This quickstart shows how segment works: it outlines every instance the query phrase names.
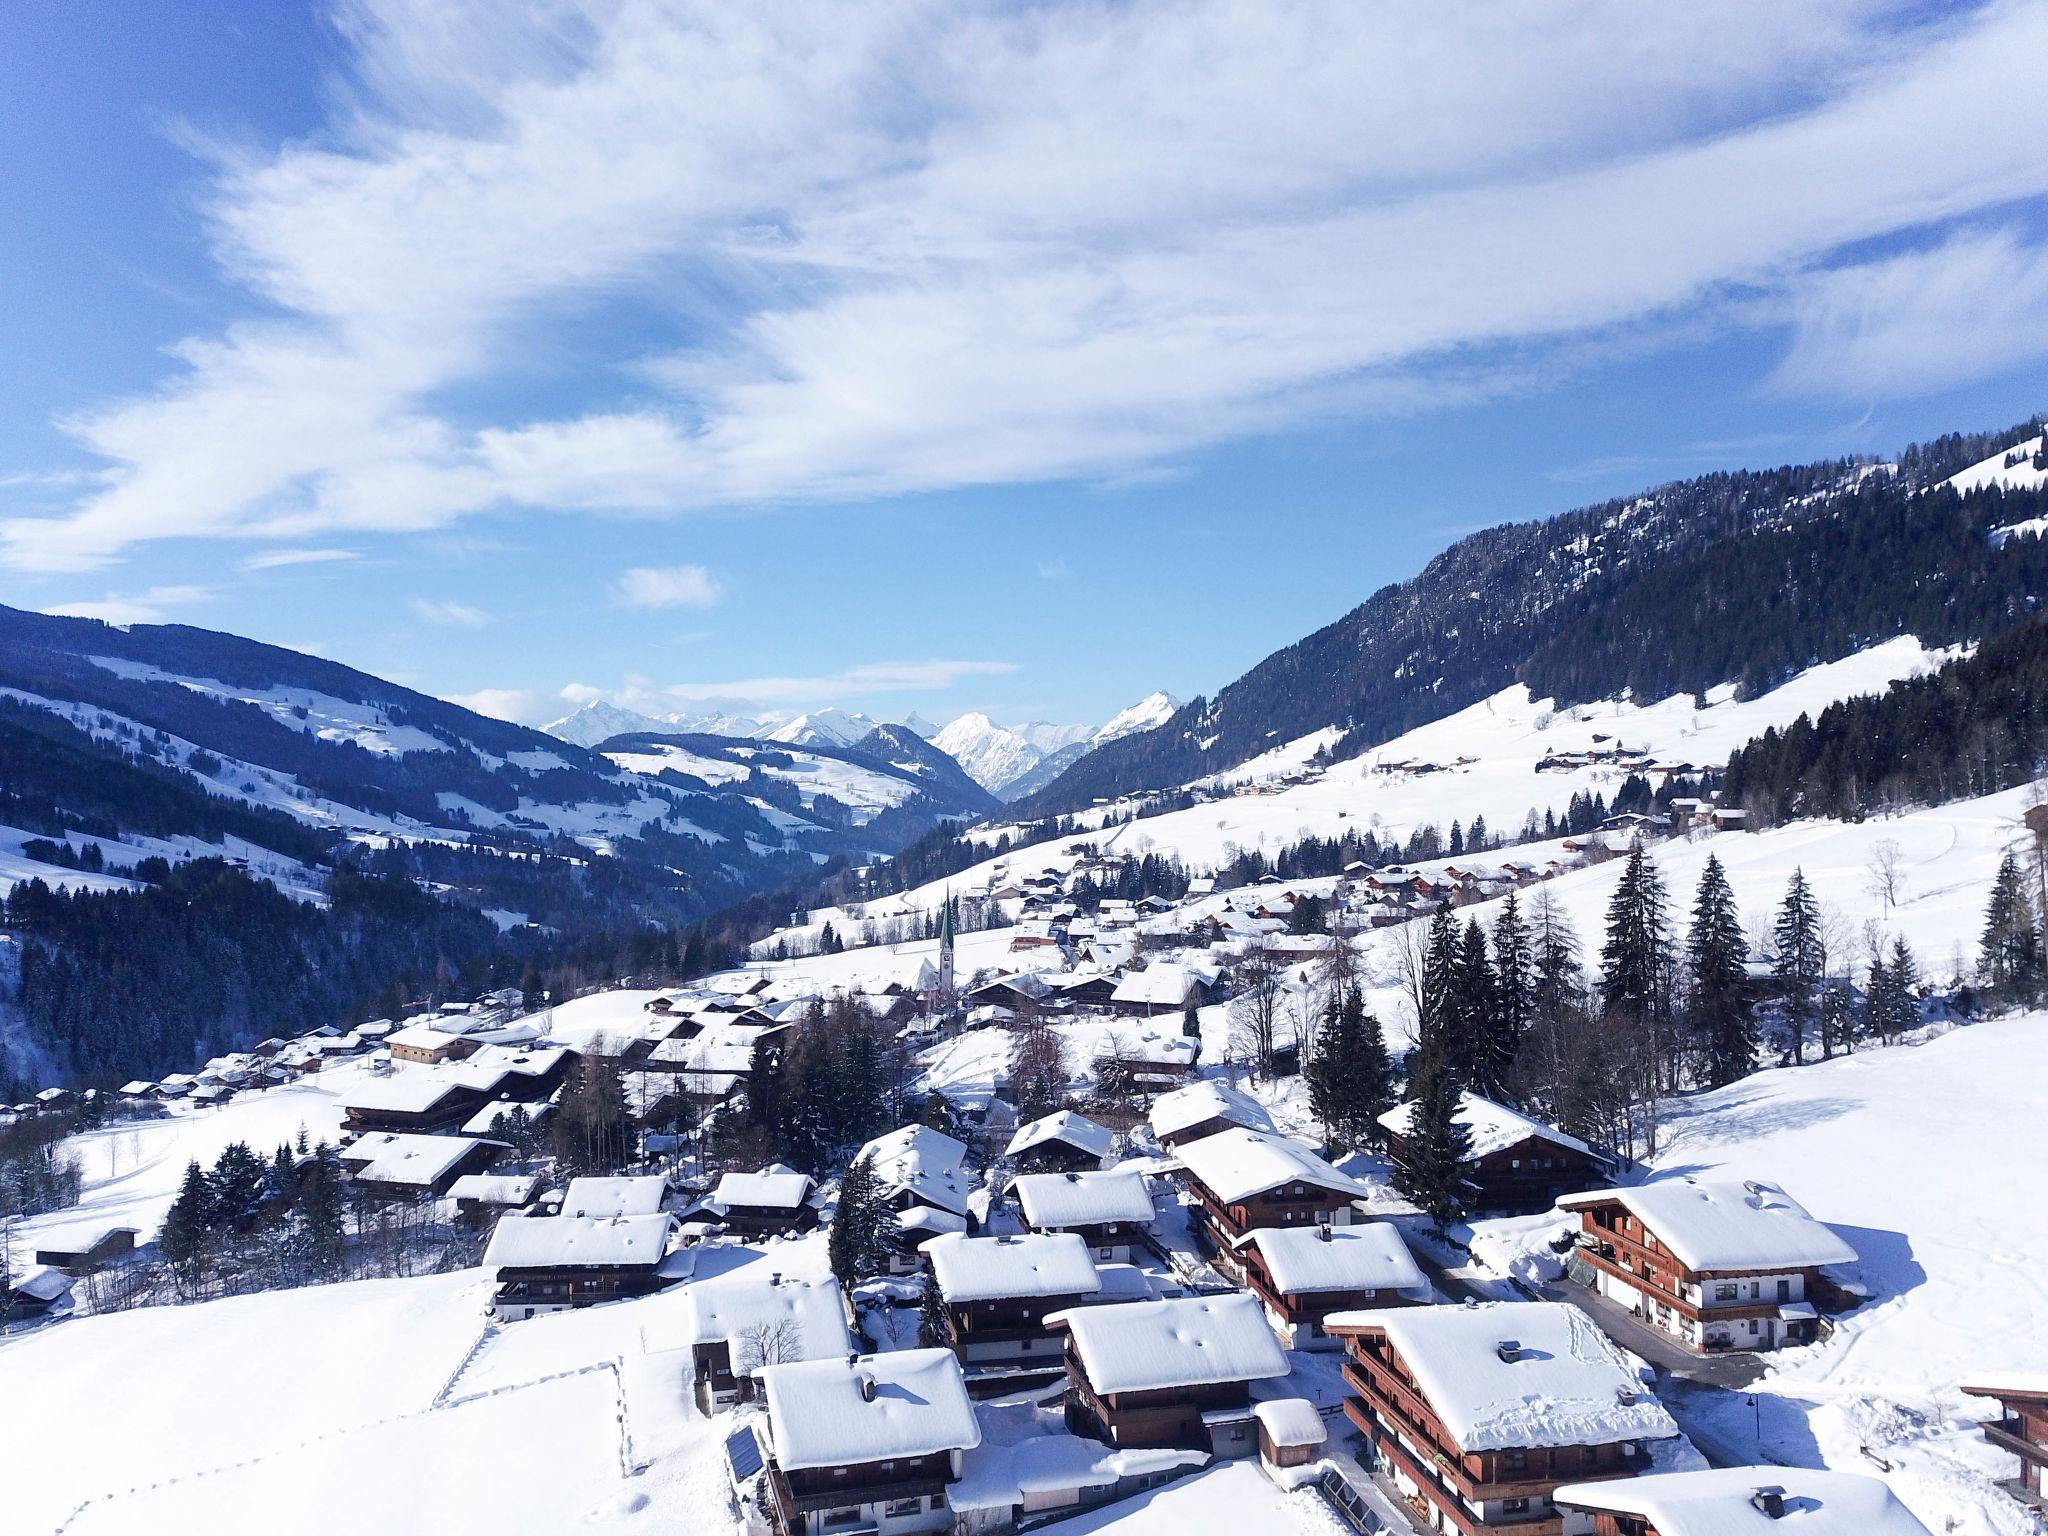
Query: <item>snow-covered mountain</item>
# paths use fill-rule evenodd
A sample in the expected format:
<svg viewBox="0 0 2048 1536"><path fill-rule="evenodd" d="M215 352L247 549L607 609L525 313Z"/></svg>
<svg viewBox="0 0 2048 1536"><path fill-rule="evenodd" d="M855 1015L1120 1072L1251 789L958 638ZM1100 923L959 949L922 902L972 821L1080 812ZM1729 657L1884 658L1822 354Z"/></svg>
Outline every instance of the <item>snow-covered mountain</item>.
<svg viewBox="0 0 2048 1536"><path fill-rule="evenodd" d="M593 747L616 735L649 733L702 734L757 738L767 728L762 720L735 714L690 714L678 712L658 716L650 715L604 700L595 700L562 718L540 727L544 733L577 745Z"/></svg>
<svg viewBox="0 0 2048 1536"><path fill-rule="evenodd" d="M1041 785L1097 745L1163 723L1180 705L1165 692L1157 692L1121 711L1099 728L1035 721L1013 726L998 725L986 712L975 711L961 715L931 736L932 743L957 761L975 781L1005 800Z"/></svg>
<svg viewBox="0 0 2048 1536"><path fill-rule="evenodd" d="M829 707L798 715L759 734L761 739L795 745L826 745L848 747L856 745L879 725L887 723L861 712Z"/></svg>

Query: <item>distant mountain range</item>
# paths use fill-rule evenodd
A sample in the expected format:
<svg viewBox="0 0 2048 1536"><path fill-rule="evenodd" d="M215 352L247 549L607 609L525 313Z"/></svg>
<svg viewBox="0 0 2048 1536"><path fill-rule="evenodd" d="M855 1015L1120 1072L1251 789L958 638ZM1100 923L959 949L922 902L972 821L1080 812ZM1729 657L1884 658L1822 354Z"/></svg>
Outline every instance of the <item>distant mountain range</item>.
<svg viewBox="0 0 2048 1536"><path fill-rule="evenodd" d="M1027 794L1051 781L1087 753L1108 742L1161 725L1180 707L1178 701L1165 692L1156 692L1120 712L1100 727L1032 722L1014 726L997 725L985 712L971 712L955 718L931 737L934 744L949 754L979 783L1005 801Z"/></svg>

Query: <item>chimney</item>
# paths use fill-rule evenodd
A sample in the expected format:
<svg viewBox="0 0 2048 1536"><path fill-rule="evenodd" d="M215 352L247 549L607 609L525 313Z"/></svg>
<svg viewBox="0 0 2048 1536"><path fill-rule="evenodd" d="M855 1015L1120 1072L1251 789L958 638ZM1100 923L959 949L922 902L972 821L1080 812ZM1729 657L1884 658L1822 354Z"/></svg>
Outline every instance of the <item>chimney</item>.
<svg viewBox="0 0 2048 1536"><path fill-rule="evenodd" d="M861 1395L864 1402L871 1403L876 1400L877 1384L873 1376L863 1373L860 1378L860 1385Z"/></svg>
<svg viewBox="0 0 2048 1536"><path fill-rule="evenodd" d="M1506 1363L1515 1363L1519 1358L1521 1346L1517 1340L1500 1340L1496 1347L1496 1353L1500 1360Z"/></svg>
<svg viewBox="0 0 2048 1536"><path fill-rule="evenodd" d="M1754 1508L1769 1518L1775 1520L1783 1518L1785 1511L1784 1493L1782 1488L1777 1486L1765 1486L1753 1491L1750 1501Z"/></svg>
<svg viewBox="0 0 2048 1536"><path fill-rule="evenodd" d="M1333 1240L1331 1225L1327 1222L1319 1224L1318 1235L1320 1241L1327 1243Z"/></svg>
<svg viewBox="0 0 2048 1536"><path fill-rule="evenodd" d="M780 1272L772 1272L768 1282L772 1286L779 1286L782 1280L782 1276Z"/></svg>

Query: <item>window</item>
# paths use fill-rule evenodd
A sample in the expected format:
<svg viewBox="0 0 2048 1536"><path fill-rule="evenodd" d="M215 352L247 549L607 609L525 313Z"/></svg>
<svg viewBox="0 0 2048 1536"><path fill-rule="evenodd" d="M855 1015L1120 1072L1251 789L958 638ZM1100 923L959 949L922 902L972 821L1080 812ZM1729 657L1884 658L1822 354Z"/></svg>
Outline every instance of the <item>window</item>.
<svg viewBox="0 0 2048 1536"><path fill-rule="evenodd" d="M1791 1295L1791 1281L1787 1278L1780 1278L1777 1282L1777 1300L1781 1302L1789 1300Z"/></svg>
<svg viewBox="0 0 2048 1536"><path fill-rule="evenodd" d="M1530 1500L1524 1497L1506 1499L1502 1501L1503 1513L1514 1514L1526 1512L1530 1506Z"/></svg>
<svg viewBox="0 0 2048 1536"><path fill-rule="evenodd" d="M1739 1289L1738 1284L1732 1283L1717 1283L1715 1287L1715 1299L1719 1301L1732 1301L1738 1299Z"/></svg>
<svg viewBox="0 0 2048 1536"><path fill-rule="evenodd" d="M1504 1452L1501 1458L1501 1469L1505 1472L1524 1472L1527 1467L1527 1453L1517 1450Z"/></svg>
<svg viewBox="0 0 2048 1536"><path fill-rule="evenodd" d="M918 1498L911 1498L888 1502L883 1511L885 1517L896 1518L916 1515L922 1511L922 1500Z"/></svg>

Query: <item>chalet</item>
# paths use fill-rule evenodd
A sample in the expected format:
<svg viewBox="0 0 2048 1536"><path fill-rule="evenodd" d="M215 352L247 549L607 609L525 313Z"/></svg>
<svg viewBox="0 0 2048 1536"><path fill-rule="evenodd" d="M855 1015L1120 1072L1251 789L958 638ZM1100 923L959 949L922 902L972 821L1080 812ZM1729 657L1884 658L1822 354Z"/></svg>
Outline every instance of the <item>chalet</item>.
<svg viewBox="0 0 2048 1536"><path fill-rule="evenodd" d="M1476 1211L1527 1213L1548 1210L1559 1195L1578 1190L1612 1176L1612 1163L1583 1142L1495 1101L1467 1092L1463 1094L1455 1118L1468 1134L1469 1149L1461 1168L1468 1207ZM1409 1132L1413 1104L1404 1102L1378 1118L1388 1134L1390 1155L1398 1161Z"/></svg>
<svg viewBox="0 0 2048 1536"><path fill-rule="evenodd" d="M1027 1378L1052 1379L1064 1370L1060 1344L1046 1324L1047 1316L1084 1303L1101 1289L1088 1246L1074 1233L986 1237L944 1236L928 1242L922 1250L942 1302L946 1344L955 1352L971 1385L1001 1391L1025 1384Z"/></svg>
<svg viewBox="0 0 2048 1536"><path fill-rule="evenodd" d="M398 1200L438 1198L447 1195L455 1182L465 1175L485 1172L511 1149L501 1142L472 1137L373 1132L358 1138L340 1153L340 1160L349 1171L354 1188L367 1193Z"/></svg>
<svg viewBox="0 0 2048 1536"><path fill-rule="evenodd" d="M560 1211L567 1216L595 1218L650 1215L662 1211L668 1192L667 1181L662 1175L631 1175L627 1176L586 1176L569 1179L560 1200Z"/></svg>
<svg viewBox="0 0 2048 1536"><path fill-rule="evenodd" d="M952 1530L955 1520L948 1493L961 1476L964 1453L980 1444L981 1432L954 1355L940 1348L767 1365L759 1373L767 1408L770 1500L778 1536L817 1536L844 1531L903 1533Z"/></svg>
<svg viewBox="0 0 2048 1536"><path fill-rule="evenodd" d="M923 1125L912 1125L873 1139L857 1155L870 1158L885 1207L898 1212L907 1212L918 1206L929 1206L965 1217L972 1180L966 1169L967 1147L956 1139Z"/></svg>
<svg viewBox="0 0 2048 1536"><path fill-rule="evenodd" d="M545 1100L534 1102L493 1100L478 1110L461 1126L463 1134L506 1139L507 1121L515 1110L523 1112L528 1127L533 1130L543 1126L557 1113L555 1104Z"/></svg>
<svg viewBox="0 0 2048 1536"><path fill-rule="evenodd" d="M1037 1011L1052 993L1051 983L1032 971L994 978L968 990L967 996L974 1005L994 1005L1009 1009L1014 1013L1028 1013Z"/></svg>
<svg viewBox="0 0 2048 1536"><path fill-rule="evenodd" d="M689 1275L695 1250L668 1251L674 1221L667 1213L626 1216L504 1216L497 1222L481 1263L493 1272L497 1287L492 1300L492 1315L501 1323L648 1294Z"/></svg>
<svg viewBox="0 0 2048 1536"><path fill-rule="evenodd" d="M1151 1130L1163 1148L1169 1149L1236 1127L1270 1133L1276 1128L1264 1107L1248 1095L1218 1082L1203 1080L1162 1095L1151 1104L1147 1115Z"/></svg>
<svg viewBox="0 0 2048 1536"><path fill-rule="evenodd" d="M1200 1226L1215 1249L1215 1264L1234 1279L1241 1274L1244 1262L1237 1247L1238 1240L1257 1228L1349 1225L1354 1217L1353 1202L1370 1196L1370 1186L1337 1170L1312 1149L1281 1135L1234 1128L1216 1135L1181 1144L1176 1151L1201 1217Z"/></svg>
<svg viewBox="0 0 2048 1536"><path fill-rule="evenodd" d="M138 1229L123 1225L71 1229L40 1240L35 1253L35 1262L74 1277L89 1275L133 1254Z"/></svg>
<svg viewBox="0 0 2048 1536"><path fill-rule="evenodd" d="M2025 1376L1982 1376L1962 1386L1964 1393L1998 1400L2003 1411L2002 1417L1983 1424L1984 1438L2020 1459L2019 1490L2039 1504L2048 1500L2048 1373Z"/></svg>
<svg viewBox="0 0 2048 1536"><path fill-rule="evenodd" d="M1046 1320L1065 1333L1069 1387L1065 1414L1070 1431L1122 1447L1179 1447L1224 1456L1249 1455L1257 1445L1251 1398L1252 1383L1287 1377L1290 1367L1254 1298L1239 1293L1070 1309Z"/></svg>
<svg viewBox="0 0 2048 1536"><path fill-rule="evenodd" d="M72 1277L61 1270L39 1267L17 1282L0 1275L0 1286L6 1286L7 1306L4 1310L10 1322L50 1320L68 1315L74 1308Z"/></svg>
<svg viewBox="0 0 2048 1536"><path fill-rule="evenodd" d="M772 1271L764 1280L745 1270L691 1287L686 1293L688 1332L692 1340L692 1389L700 1410L709 1415L754 1396L756 1373L765 1366L809 1360L844 1358L852 1346L839 1287L830 1277L801 1278Z"/></svg>
<svg viewBox="0 0 2048 1536"><path fill-rule="evenodd" d="M731 1235L758 1238L807 1231L816 1226L819 1216L814 1182L810 1176L778 1163L753 1173L731 1172L723 1174L711 1194L684 1213L685 1221L701 1221Z"/></svg>
<svg viewBox="0 0 2048 1536"><path fill-rule="evenodd" d="M1150 1490L1209 1463L1206 1452L1173 1449L1117 1449L1063 1432L985 1443L965 1453L961 1480L949 1491L961 1536L974 1536L1025 1529Z"/></svg>
<svg viewBox="0 0 2048 1536"><path fill-rule="evenodd" d="M449 1032L426 1024L413 1024L394 1031L384 1041L394 1061L430 1065L459 1060L473 1054L482 1044L462 1034Z"/></svg>
<svg viewBox="0 0 2048 1536"><path fill-rule="evenodd" d="M1760 1350L1813 1341L1817 1331L1816 1287L1822 1266L1855 1263L1858 1254L1843 1239L1814 1219L1779 1187L1758 1181L1708 1184L1682 1178L1562 1197L1556 1204L1581 1216L1582 1230L1568 1267L1571 1276L1697 1351Z"/></svg>
<svg viewBox="0 0 2048 1536"><path fill-rule="evenodd" d="M1774 1464L1659 1473L1611 1481L1566 1484L1553 1491L1554 1504L1568 1515L1591 1519L1590 1536L1761 1536L1779 1529L1802 1536L1929 1536L1928 1528L1905 1508L1882 1480L1857 1474Z"/></svg>
<svg viewBox="0 0 2048 1536"><path fill-rule="evenodd" d="M1111 1006L1118 979L1106 972L1096 971L1060 979L1053 984L1058 995L1071 1001L1076 1007L1106 1009Z"/></svg>
<svg viewBox="0 0 2048 1536"><path fill-rule="evenodd" d="M455 1201L459 1213L474 1219L524 1209L532 1205L538 1194L541 1180L537 1175L469 1174L456 1179L448 1188L447 1197Z"/></svg>
<svg viewBox="0 0 2048 1536"><path fill-rule="evenodd" d="M1111 1006L1116 1012L1130 1016L1148 1017L1161 1013L1181 1013L1189 1006L1205 1005L1209 999L1209 985L1183 965L1162 961L1156 961L1142 970L1128 973L1119 980L1111 995Z"/></svg>
<svg viewBox="0 0 2048 1536"><path fill-rule="evenodd" d="M1035 1233L1067 1233L1080 1237L1098 1262L1131 1262L1134 1248L1145 1243L1156 1213L1142 1177L1134 1172L1100 1171L1022 1174L1010 1185L1026 1225Z"/></svg>
<svg viewBox="0 0 2048 1536"><path fill-rule="evenodd" d="M1433 1292L1396 1228L1382 1221L1345 1226L1257 1228L1236 1241L1247 1288L1260 1301L1273 1328L1290 1349L1339 1348L1339 1343L1325 1330L1325 1319L1333 1312L1429 1303Z"/></svg>
<svg viewBox="0 0 2048 1536"><path fill-rule="evenodd" d="M890 1225L884 1233L885 1273L891 1276L905 1276L919 1273L923 1267L922 1248L937 1237L966 1234L978 1219L971 1213L956 1213L932 1206L917 1205L894 1214ZM985 1192L977 1191L976 1204Z"/></svg>
<svg viewBox="0 0 2048 1536"><path fill-rule="evenodd" d="M1326 1326L1347 1343L1345 1412L1366 1438L1373 1465L1408 1501L1423 1528L1474 1536L1496 1531L1517 1536L1558 1536L1584 1527L1558 1513L1551 1498L1557 1485L1635 1476L1650 1467L1649 1442L1676 1437L1679 1429L1639 1378L1634 1365L1579 1308L1560 1302L1498 1302L1333 1313Z"/></svg>
<svg viewBox="0 0 2048 1536"><path fill-rule="evenodd" d="M1108 1157L1114 1140L1113 1132L1073 1111L1062 1110L1019 1127L1007 1146L1005 1156L1015 1161L1023 1170L1061 1172L1100 1169Z"/></svg>

